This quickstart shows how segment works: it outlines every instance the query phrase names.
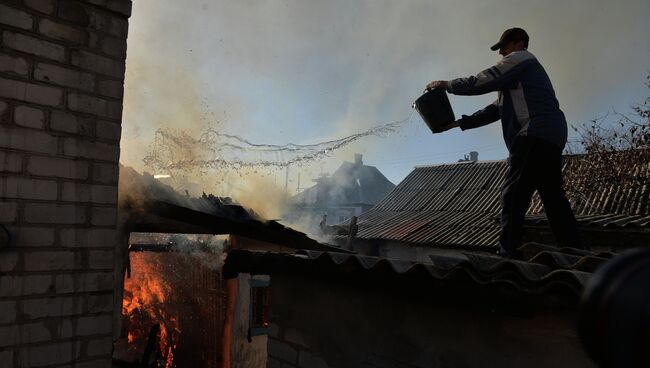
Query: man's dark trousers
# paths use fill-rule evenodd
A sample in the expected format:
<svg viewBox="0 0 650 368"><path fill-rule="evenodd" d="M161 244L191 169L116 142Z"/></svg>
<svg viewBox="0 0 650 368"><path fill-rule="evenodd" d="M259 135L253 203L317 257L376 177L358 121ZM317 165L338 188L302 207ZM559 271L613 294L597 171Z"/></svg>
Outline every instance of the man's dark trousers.
<svg viewBox="0 0 650 368"><path fill-rule="evenodd" d="M543 203L546 214L552 230L559 245L581 248L577 227L577 223L563 189L562 168L562 149L554 144L535 137L519 136L514 140L509 159L509 169L502 190L502 215L501 219L502 231L500 239L501 246L508 255L515 255L517 248L521 245L524 221L525 215L536 188Z"/></svg>

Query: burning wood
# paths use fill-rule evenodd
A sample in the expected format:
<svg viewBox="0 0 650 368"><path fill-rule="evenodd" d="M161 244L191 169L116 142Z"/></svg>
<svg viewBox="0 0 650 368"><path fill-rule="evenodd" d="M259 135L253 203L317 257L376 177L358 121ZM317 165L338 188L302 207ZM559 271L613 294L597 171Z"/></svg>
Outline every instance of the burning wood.
<svg viewBox="0 0 650 368"><path fill-rule="evenodd" d="M167 306L172 295L172 286L165 276L168 266L163 257L152 255L145 256L141 253L131 255L131 268L137 270L130 278L125 279L124 285L125 289L122 307L122 316L127 319L128 333L128 351L136 356L143 356L145 346L148 340L149 331L152 325L156 324L160 325L159 336L159 348L165 363L162 367L169 368L173 367L173 354L178 342L180 332L178 312Z"/></svg>
<svg viewBox="0 0 650 368"><path fill-rule="evenodd" d="M219 262L220 253L191 254L172 252L132 252L131 256L132 277L125 279L122 309L129 361L139 361L148 358L143 366L157 368L190 367L218 367L221 359L221 337L223 318L223 291L221 286L219 270L208 266ZM152 326L159 325L159 331L150 334ZM149 341L155 341L155 347L146 349Z"/></svg>

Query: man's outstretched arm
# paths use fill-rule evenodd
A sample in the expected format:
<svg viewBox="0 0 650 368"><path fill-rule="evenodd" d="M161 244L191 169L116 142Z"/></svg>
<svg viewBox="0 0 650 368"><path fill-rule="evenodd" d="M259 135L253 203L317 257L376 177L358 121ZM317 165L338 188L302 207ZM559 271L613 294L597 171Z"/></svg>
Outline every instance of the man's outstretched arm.
<svg viewBox="0 0 650 368"><path fill-rule="evenodd" d="M500 116L498 105L497 106L498 101L496 101L491 104L469 116L465 115L462 115L461 119L457 120L457 122L462 130L474 129L491 123L499 120Z"/></svg>
<svg viewBox="0 0 650 368"><path fill-rule="evenodd" d="M434 88L446 88L447 92L458 95L479 95L507 88L523 69L527 65L536 59L531 53L525 51L514 52L506 56L495 65L481 72L476 75L465 78L459 78L448 81L433 81L427 85L427 89Z"/></svg>

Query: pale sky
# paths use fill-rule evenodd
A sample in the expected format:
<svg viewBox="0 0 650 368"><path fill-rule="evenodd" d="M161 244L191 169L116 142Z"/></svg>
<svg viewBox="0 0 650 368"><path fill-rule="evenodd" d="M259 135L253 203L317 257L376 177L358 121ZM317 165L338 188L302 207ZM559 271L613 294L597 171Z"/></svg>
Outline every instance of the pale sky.
<svg viewBox="0 0 650 368"><path fill-rule="evenodd" d="M570 124L583 123L612 109L627 111L631 103L642 101L649 92L643 81L650 70L650 0L605 1L601 0L489 0L477 1L453 0L435 1L405 0L265 0L209 1L135 0L129 30L121 162L143 171L142 159L158 127L174 127L198 134L208 124L217 125L224 133L237 134L255 142L273 144L297 143L307 144L345 136L379 124L407 118L412 111L411 105L430 80L470 76L494 64L501 57L490 49L506 28L517 26L526 29L530 36L529 50L536 55L549 74L561 106ZM353 152L364 153L364 163L378 167L396 185L417 165L454 162L473 149L480 152L480 160L504 159L507 155L499 123L466 132L458 130L433 135L419 119L398 135L361 140L330 158L304 168L304 178L335 170L343 159L352 160ZM496 94L474 97L450 96L456 115L469 114L493 101Z"/></svg>

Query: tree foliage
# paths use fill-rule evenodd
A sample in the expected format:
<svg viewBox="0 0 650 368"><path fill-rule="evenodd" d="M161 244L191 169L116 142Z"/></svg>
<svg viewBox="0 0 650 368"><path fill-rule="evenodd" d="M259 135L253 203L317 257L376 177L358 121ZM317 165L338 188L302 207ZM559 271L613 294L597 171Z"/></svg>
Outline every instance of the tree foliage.
<svg viewBox="0 0 650 368"><path fill-rule="evenodd" d="M595 191L602 192L609 189L623 190L642 187L650 183L650 95L642 102L633 105L631 111L627 114L613 111L602 117L596 118L578 127L573 128L578 134L577 142L579 151L585 154L576 158L579 162L580 170L569 170L565 172L567 185L567 193L575 200L589 195ZM650 74L646 78L646 85L650 90Z"/></svg>

